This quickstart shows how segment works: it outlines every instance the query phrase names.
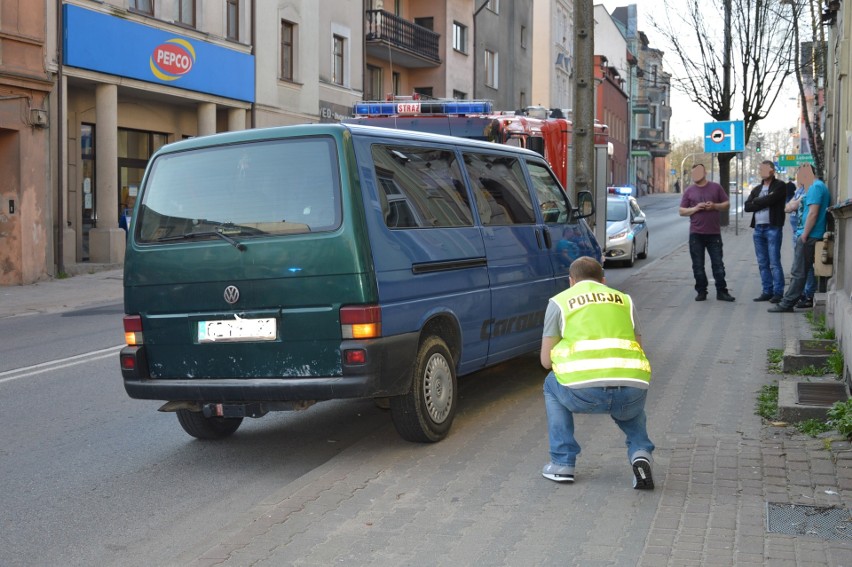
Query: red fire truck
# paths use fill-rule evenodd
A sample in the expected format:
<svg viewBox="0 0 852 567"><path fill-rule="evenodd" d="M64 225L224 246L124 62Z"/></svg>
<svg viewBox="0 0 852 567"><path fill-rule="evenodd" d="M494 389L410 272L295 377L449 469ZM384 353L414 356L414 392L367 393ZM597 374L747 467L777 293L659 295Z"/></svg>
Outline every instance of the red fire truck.
<svg viewBox="0 0 852 567"><path fill-rule="evenodd" d="M421 100L416 95L412 97L397 97L384 101L364 101L355 103L353 110L354 117L343 122L463 137L523 147L537 152L545 157L564 188L570 188L572 161L572 122L566 119L550 117L551 112L542 107L534 107L518 111L494 111L490 100ZM608 143L608 126L596 123L594 135L595 151L594 183L593 190L598 214L605 214L606 202ZM605 222L594 222L596 236L601 243L605 242Z"/></svg>

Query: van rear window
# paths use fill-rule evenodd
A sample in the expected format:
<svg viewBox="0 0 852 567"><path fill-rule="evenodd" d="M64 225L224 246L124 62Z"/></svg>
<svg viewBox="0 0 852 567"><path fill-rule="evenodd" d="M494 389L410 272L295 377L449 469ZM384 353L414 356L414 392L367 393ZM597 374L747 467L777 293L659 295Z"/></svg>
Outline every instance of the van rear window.
<svg viewBox="0 0 852 567"><path fill-rule="evenodd" d="M215 238L219 235L243 239L254 236L294 234L335 230L341 223L340 187L336 147L333 138L322 136L207 148L162 155L153 162L143 193L136 234L139 242L171 242L195 236Z"/></svg>

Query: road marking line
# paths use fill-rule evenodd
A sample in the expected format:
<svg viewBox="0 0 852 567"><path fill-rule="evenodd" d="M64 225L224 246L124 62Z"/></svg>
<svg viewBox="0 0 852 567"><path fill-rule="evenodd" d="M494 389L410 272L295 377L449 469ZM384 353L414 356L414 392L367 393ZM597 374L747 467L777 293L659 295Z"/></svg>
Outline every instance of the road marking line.
<svg viewBox="0 0 852 567"><path fill-rule="evenodd" d="M56 370L93 361L104 359L114 355L125 345L118 345L111 347L78 355L37 364L30 366L2 372L0 372L0 384L44 372Z"/></svg>

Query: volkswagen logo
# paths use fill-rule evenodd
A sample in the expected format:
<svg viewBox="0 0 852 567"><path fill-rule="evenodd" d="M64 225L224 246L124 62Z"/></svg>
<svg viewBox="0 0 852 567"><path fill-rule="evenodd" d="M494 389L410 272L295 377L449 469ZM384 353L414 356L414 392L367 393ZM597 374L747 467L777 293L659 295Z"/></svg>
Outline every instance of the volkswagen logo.
<svg viewBox="0 0 852 567"><path fill-rule="evenodd" d="M224 297L225 301L229 304L235 304L239 300L240 294L239 290L236 286L230 285L225 288L224 293Z"/></svg>

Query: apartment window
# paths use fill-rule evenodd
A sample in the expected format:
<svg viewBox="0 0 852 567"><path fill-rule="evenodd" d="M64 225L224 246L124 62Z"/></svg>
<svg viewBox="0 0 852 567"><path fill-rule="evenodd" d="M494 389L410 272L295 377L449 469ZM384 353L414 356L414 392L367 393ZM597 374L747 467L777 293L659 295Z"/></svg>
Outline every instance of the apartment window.
<svg viewBox="0 0 852 567"><path fill-rule="evenodd" d="M196 24L195 19L195 12L196 4L195 0L179 0L178 5L178 17L177 19L180 23L190 27L195 27Z"/></svg>
<svg viewBox="0 0 852 567"><path fill-rule="evenodd" d="M526 95L525 91L521 90L520 93L519 97L520 103L519 107L522 108L526 108L527 104L526 99Z"/></svg>
<svg viewBox="0 0 852 567"><path fill-rule="evenodd" d="M428 99L433 98L433 87L416 87L414 90L417 94Z"/></svg>
<svg viewBox="0 0 852 567"><path fill-rule="evenodd" d="M487 4L488 9L496 14L499 14L499 0L489 0Z"/></svg>
<svg viewBox="0 0 852 567"><path fill-rule="evenodd" d="M460 52L465 53L467 52L467 27L457 22L453 22L453 49Z"/></svg>
<svg viewBox="0 0 852 567"><path fill-rule="evenodd" d="M399 95L401 88L401 76L399 72L392 72L392 91L393 95Z"/></svg>
<svg viewBox="0 0 852 567"><path fill-rule="evenodd" d="M415 18L414 21L415 24L424 28L434 31L434 17L422 17L420 18Z"/></svg>
<svg viewBox="0 0 852 567"><path fill-rule="evenodd" d="M154 14L154 0L130 0L130 7L132 10L153 16Z"/></svg>
<svg viewBox="0 0 852 567"><path fill-rule="evenodd" d="M335 84L344 85L344 58L345 38L338 35L333 35L333 57L332 80Z"/></svg>
<svg viewBox="0 0 852 567"><path fill-rule="evenodd" d="M365 100L382 100L383 78L382 68L367 64L366 69L367 79L365 87Z"/></svg>
<svg viewBox="0 0 852 567"><path fill-rule="evenodd" d="M281 24L281 78L290 81L294 81L295 38L295 34L296 24L282 19Z"/></svg>
<svg viewBox="0 0 852 567"><path fill-rule="evenodd" d="M527 47L527 27L522 25L520 29L520 44L522 48L526 49Z"/></svg>
<svg viewBox="0 0 852 567"><path fill-rule="evenodd" d="M467 93L462 91L456 90L454 88L453 93L453 98L457 100L466 100L467 98Z"/></svg>
<svg viewBox="0 0 852 567"><path fill-rule="evenodd" d="M485 70L486 74L485 81L486 85L494 88L498 88L498 53L489 50L485 50Z"/></svg>
<svg viewBox="0 0 852 567"><path fill-rule="evenodd" d="M226 13L226 24L227 28L226 35L229 40L239 41L239 0L227 0Z"/></svg>

